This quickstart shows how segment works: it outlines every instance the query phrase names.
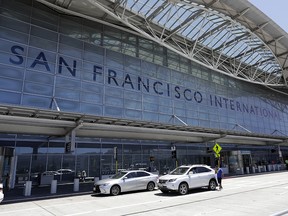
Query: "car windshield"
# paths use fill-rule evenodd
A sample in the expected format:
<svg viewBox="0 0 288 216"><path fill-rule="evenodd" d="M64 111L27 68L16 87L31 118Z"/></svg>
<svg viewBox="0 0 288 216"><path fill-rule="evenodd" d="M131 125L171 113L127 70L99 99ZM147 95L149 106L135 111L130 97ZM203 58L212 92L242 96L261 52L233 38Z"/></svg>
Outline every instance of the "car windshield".
<svg viewBox="0 0 288 216"><path fill-rule="evenodd" d="M189 168L190 167L179 167L177 168L170 172L172 173L169 174L174 175L182 175L186 173Z"/></svg>
<svg viewBox="0 0 288 216"><path fill-rule="evenodd" d="M120 172L119 172L111 177L111 179L117 179L122 178L125 174L126 176L127 172L122 172L124 171Z"/></svg>

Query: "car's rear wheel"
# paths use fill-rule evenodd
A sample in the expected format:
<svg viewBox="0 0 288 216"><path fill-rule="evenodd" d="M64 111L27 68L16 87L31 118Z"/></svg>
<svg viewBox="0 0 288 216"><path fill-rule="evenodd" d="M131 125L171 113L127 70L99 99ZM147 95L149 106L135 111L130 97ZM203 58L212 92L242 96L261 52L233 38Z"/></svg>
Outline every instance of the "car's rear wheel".
<svg viewBox="0 0 288 216"><path fill-rule="evenodd" d="M110 190L110 194L114 196L119 195L121 191L120 187L117 185L113 185L115 186L112 186Z"/></svg>
<svg viewBox="0 0 288 216"><path fill-rule="evenodd" d="M216 180L212 179L211 179L209 183L208 188L210 190L216 190L217 184Z"/></svg>
<svg viewBox="0 0 288 216"><path fill-rule="evenodd" d="M179 186L178 190L179 194L184 195L188 193L188 187L187 183L181 183Z"/></svg>
<svg viewBox="0 0 288 216"><path fill-rule="evenodd" d="M149 191L153 191L155 187L155 186L154 182L149 182L147 185L147 190Z"/></svg>

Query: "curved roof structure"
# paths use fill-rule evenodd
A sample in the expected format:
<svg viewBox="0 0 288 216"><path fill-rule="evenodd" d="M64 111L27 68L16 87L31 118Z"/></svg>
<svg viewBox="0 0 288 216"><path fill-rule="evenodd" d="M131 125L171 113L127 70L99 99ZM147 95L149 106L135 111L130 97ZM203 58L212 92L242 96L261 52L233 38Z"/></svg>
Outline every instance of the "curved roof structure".
<svg viewBox="0 0 288 216"><path fill-rule="evenodd" d="M84 0L80 1L74 0L36 0L39 2L65 13L97 21L136 32L142 36L154 41L183 56L199 63L219 72L242 80L275 88L288 89L288 34L269 18L246 0L239 1L223 0Z"/></svg>

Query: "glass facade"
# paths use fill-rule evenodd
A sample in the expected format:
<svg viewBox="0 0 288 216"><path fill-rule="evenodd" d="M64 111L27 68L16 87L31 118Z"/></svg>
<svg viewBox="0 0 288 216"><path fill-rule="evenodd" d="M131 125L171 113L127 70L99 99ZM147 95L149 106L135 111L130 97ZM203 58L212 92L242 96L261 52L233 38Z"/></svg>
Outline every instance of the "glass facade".
<svg viewBox="0 0 288 216"><path fill-rule="evenodd" d="M271 134L276 130L288 135L288 98L262 87L228 77L184 58L151 41L105 25L74 17L62 15L41 5L35 1L21 0L16 1L1 0L0 5L0 104L48 109L90 114L100 116L149 121L170 124L183 124L171 116L175 115L189 125L216 129L243 130L235 126L240 125L254 133ZM85 169L89 176L96 176L114 169L113 148L118 147L120 157L119 168L126 168L137 165L148 166L152 163L159 171L171 166L170 143L124 140L88 139L78 138L75 153L70 155L65 154L63 139L47 141L47 138L41 137L14 135L9 136L2 134L0 145L15 147L17 157L17 174L34 173L41 171L56 170L67 168L78 171ZM179 163L210 163L212 157L207 155L204 146L189 146L179 144ZM269 157L269 148L262 155ZM150 156L159 156L153 161L149 160Z"/></svg>

